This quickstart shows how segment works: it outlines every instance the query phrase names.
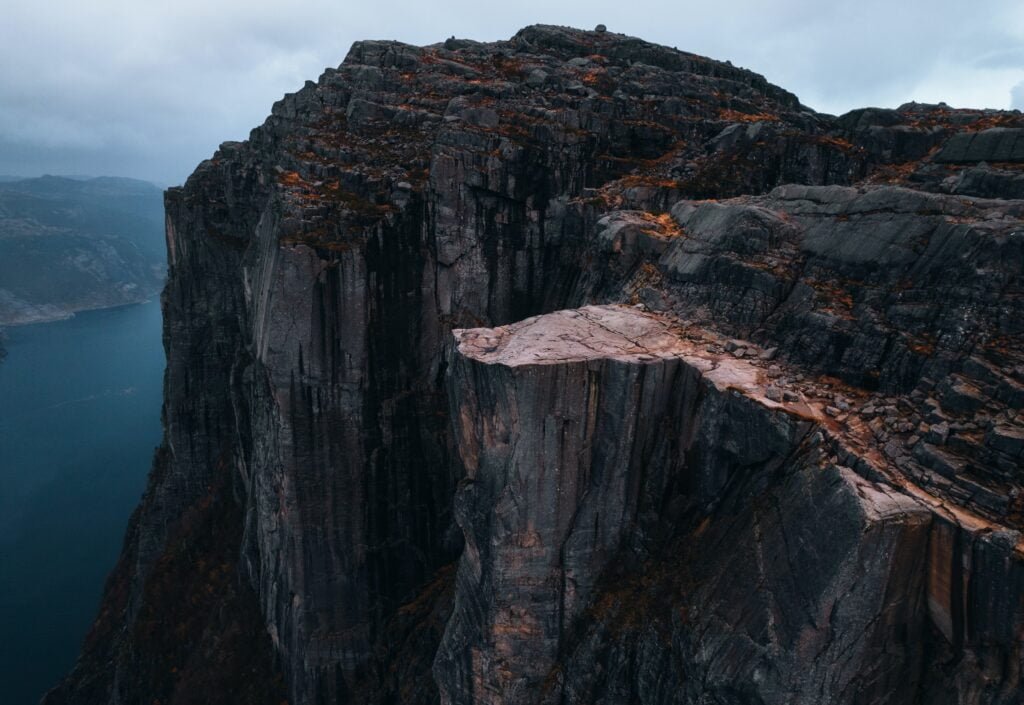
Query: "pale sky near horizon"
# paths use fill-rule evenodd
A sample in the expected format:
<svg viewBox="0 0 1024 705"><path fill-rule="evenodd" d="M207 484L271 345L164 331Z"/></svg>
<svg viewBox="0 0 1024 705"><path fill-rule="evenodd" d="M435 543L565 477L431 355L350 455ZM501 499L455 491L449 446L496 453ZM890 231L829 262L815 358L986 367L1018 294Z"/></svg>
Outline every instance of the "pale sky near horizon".
<svg viewBox="0 0 1024 705"><path fill-rule="evenodd" d="M485 40L507 39L523 26L540 22L590 28L602 22L612 30L750 68L790 91L815 110L837 114L862 106L895 107L907 101L945 102L958 107L1024 108L1024 4L1018 0L862 0L858 2L633 0L629 2L525 0L500 4L453 0L443 2L300 0L180 0L170 3L147 0L40 0L29 5L6 0L0 27L0 174L32 176L44 173L134 176L166 185L179 183L223 141L243 139L264 119L274 101L341 62L353 41L364 38L393 39L425 45L453 36Z"/></svg>

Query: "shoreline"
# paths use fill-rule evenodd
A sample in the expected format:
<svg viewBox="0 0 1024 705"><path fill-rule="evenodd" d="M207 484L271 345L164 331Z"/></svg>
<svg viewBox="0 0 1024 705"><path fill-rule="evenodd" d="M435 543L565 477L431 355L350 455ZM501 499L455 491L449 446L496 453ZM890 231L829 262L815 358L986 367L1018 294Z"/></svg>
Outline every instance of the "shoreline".
<svg viewBox="0 0 1024 705"><path fill-rule="evenodd" d="M74 318L79 314L97 311L108 310L148 303L159 297L163 289L162 285L157 291L149 292L144 296L135 300L89 306L78 307L71 309L62 309L51 314L41 313L37 316L8 320L0 319L0 360L4 355L4 329L64 321Z"/></svg>

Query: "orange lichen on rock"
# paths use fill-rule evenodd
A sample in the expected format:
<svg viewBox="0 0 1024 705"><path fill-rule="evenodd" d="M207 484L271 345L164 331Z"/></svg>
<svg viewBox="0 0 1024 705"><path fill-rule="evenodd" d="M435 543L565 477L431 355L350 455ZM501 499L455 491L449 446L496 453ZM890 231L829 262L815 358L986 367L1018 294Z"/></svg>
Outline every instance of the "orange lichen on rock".
<svg viewBox="0 0 1024 705"><path fill-rule="evenodd" d="M684 234L683 230L669 212L656 215L651 213L643 213L642 217L649 222L658 226L644 231L645 233L662 237L679 237Z"/></svg>
<svg viewBox="0 0 1024 705"><path fill-rule="evenodd" d="M777 122L781 120L778 115L771 113L764 112L752 113L746 113L727 108L721 108L718 112L719 119L734 122L752 123L757 122Z"/></svg>

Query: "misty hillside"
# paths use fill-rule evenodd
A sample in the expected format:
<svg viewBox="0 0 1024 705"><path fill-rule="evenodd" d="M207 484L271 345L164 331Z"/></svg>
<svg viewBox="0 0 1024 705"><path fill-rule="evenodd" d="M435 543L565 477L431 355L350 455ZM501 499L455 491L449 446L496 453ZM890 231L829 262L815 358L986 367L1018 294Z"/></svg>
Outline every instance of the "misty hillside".
<svg viewBox="0 0 1024 705"><path fill-rule="evenodd" d="M145 181L111 177L85 179L45 176L38 178L0 182L0 326L65 318L77 311L128 304L146 300L159 291L165 274L162 191Z"/></svg>

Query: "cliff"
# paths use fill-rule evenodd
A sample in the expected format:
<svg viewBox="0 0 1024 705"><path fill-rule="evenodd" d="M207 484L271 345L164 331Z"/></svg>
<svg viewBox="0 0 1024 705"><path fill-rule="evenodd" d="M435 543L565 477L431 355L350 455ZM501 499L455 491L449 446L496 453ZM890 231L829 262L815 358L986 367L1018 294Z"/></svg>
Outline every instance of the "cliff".
<svg viewBox="0 0 1024 705"><path fill-rule="evenodd" d="M165 258L162 234L164 227L160 189L146 182L110 177L83 179L48 176L0 183L0 325L14 325L68 318L78 311L117 306L148 300L158 294L164 282Z"/></svg>
<svg viewBox="0 0 1024 705"><path fill-rule="evenodd" d="M283 99L245 143L227 143L166 199L170 275L163 296L167 355L163 444L79 664L44 702L551 703L1008 703L1021 701L1024 552L1020 539L1024 446L1024 200L1019 202L1024 124L1021 114L920 105L820 116L753 72L613 33L535 26L494 45L455 39L422 49L394 42L357 42L342 65Z"/></svg>

